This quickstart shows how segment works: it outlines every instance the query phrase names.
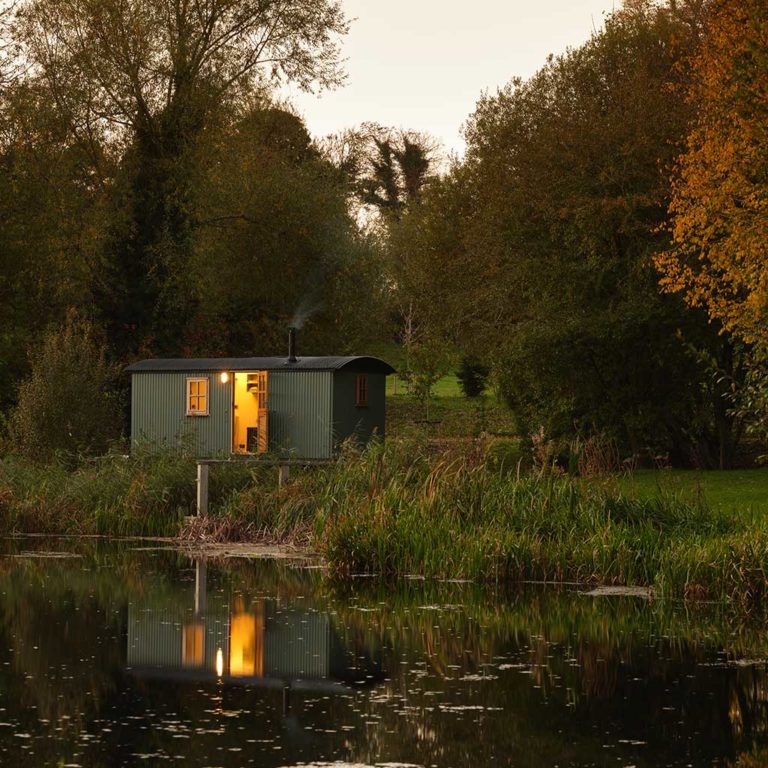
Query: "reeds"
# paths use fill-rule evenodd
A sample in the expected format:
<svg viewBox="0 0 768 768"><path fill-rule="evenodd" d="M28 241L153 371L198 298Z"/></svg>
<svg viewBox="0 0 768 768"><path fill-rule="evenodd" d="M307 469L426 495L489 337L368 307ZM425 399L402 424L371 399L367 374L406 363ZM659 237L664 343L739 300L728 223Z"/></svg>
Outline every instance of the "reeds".
<svg viewBox="0 0 768 768"><path fill-rule="evenodd" d="M408 574L500 582L530 581L652 586L659 595L703 599L731 599L750 606L764 601L768 576L768 522L750 515L732 515L710 508L702 497L690 499L660 489L652 497L636 498L613 485L553 474L523 474L485 460L483 451L434 456L423 443L390 442L361 452L347 451L334 465L295 472L289 485L278 488L273 467L217 466L211 474L211 520L186 527L184 537L287 541L312 546L324 555L333 574L341 577L362 572L391 577ZM39 467L13 458L0 461L0 525L4 532L134 535L180 535L185 517L194 511L195 461L170 454L90 463L72 471L58 465Z"/></svg>
<svg viewBox="0 0 768 768"><path fill-rule="evenodd" d="M768 562L768 526L761 521L736 519L708 507L702 499L690 500L661 491L653 498L639 499L578 479L539 474L515 477L457 458L413 462L405 472L382 472L395 448L378 449L337 469L332 497L319 505L324 522L321 549L337 574L368 572L388 576L406 574L503 582L534 581L653 586L658 594L711 599L730 598L754 605L765 597Z"/></svg>
<svg viewBox="0 0 768 768"><path fill-rule="evenodd" d="M74 469L62 464L36 464L14 457L7 457L0 462L0 530L4 533L36 533L90 535L175 535L185 515L194 514L195 494L195 461L182 455L169 454L141 455L129 459L117 456L94 462L84 462ZM211 497L215 502L250 484L250 474L242 467L226 467L211 481Z"/></svg>

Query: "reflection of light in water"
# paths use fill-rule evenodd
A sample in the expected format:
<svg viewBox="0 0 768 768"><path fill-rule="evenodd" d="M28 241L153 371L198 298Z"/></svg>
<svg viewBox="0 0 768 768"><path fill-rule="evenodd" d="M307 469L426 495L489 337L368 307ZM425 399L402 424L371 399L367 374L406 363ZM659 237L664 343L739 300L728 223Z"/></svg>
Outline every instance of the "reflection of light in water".
<svg viewBox="0 0 768 768"><path fill-rule="evenodd" d="M224 662L223 653L222 649L217 649L216 656L216 670L217 676L222 677L223 673Z"/></svg>
<svg viewBox="0 0 768 768"><path fill-rule="evenodd" d="M203 665L204 661L204 626L202 622L192 622L183 626L182 631L182 662L183 666L199 667Z"/></svg>

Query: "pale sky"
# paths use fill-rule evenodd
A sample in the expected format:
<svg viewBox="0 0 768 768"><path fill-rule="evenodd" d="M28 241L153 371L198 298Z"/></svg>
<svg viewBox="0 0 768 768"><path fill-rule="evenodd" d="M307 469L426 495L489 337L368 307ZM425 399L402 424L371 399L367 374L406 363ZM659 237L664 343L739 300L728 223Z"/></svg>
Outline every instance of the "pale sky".
<svg viewBox="0 0 768 768"><path fill-rule="evenodd" d="M583 43L594 29L602 27L605 14L622 3L616 0L342 0L348 17L353 22L343 44L348 80L342 88L313 95L290 90L290 99L305 119L312 134L319 137L371 120L383 125L425 131L442 141L446 151L464 152L460 129L484 90L494 91L515 76L529 77L545 62L546 56Z"/></svg>

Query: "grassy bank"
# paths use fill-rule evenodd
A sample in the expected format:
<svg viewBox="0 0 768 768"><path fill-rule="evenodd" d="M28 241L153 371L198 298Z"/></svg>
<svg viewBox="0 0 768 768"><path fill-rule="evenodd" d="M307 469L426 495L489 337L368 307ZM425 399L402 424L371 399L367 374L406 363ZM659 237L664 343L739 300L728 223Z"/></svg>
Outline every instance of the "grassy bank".
<svg viewBox="0 0 768 768"><path fill-rule="evenodd" d="M514 471L484 460L484 450L435 459L421 443L390 443L361 455L348 455L332 466L295 473L290 485L278 489L274 469L218 466L211 473L211 517L184 529L184 516L192 511L194 500L194 461L177 457L141 458L85 465L71 472L61 467L36 468L13 460L0 461L0 523L3 531L204 536L222 538L299 540L323 552L334 574L341 576L362 572L390 577L406 574L503 582L538 581L648 585L669 596L714 599L728 598L749 605L764 601L768 572L768 518L747 508L742 514L721 505L708 504L705 496L648 485L640 492L625 481L599 482L536 474L518 477Z"/></svg>
<svg viewBox="0 0 768 768"><path fill-rule="evenodd" d="M701 498L693 499L660 490L652 496L639 496L599 484L550 476L513 477L464 460L415 463L396 472L382 455L350 467L338 481L331 505L325 511L324 551L331 565L340 572L370 571L385 574L409 573L448 578L474 578L509 581L529 580L648 585L667 595L758 602L764 597L768 564L768 525L758 516L737 516L710 506Z"/></svg>
<svg viewBox="0 0 768 768"><path fill-rule="evenodd" d="M117 457L90 463L86 462L75 468L57 464L37 465L10 456L0 461L0 530L4 533L40 533L86 535L176 535L185 517L195 511L195 462L191 459L171 454L159 456L141 456L128 459ZM212 499L217 502L247 487L252 481L251 474L242 467L223 467L212 480L211 489Z"/></svg>

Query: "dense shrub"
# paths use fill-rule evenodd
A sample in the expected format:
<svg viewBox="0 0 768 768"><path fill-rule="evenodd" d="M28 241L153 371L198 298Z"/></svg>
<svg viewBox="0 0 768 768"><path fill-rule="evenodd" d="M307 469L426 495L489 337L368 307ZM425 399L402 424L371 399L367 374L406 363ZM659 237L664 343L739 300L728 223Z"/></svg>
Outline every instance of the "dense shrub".
<svg viewBox="0 0 768 768"><path fill-rule="evenodd" d="M464 395L469 398L476 398L482 395L485 390L489 374L489 367L477 360L466 356L462 361L461 366L457 374Z"/></svg>
<svg viewBox="0 0 768 768"><path fill-rule="evenodd" d="M20 386L17 405L11 414L7 424L7 442L10 450L34 461L49 461L58 455L69 458L106 452L111 442L120 436L121 419L116 386L118 371L107 359L104 347L92 324L71 314L63 327L49 331L30 352L31 374Z"/></svg>

